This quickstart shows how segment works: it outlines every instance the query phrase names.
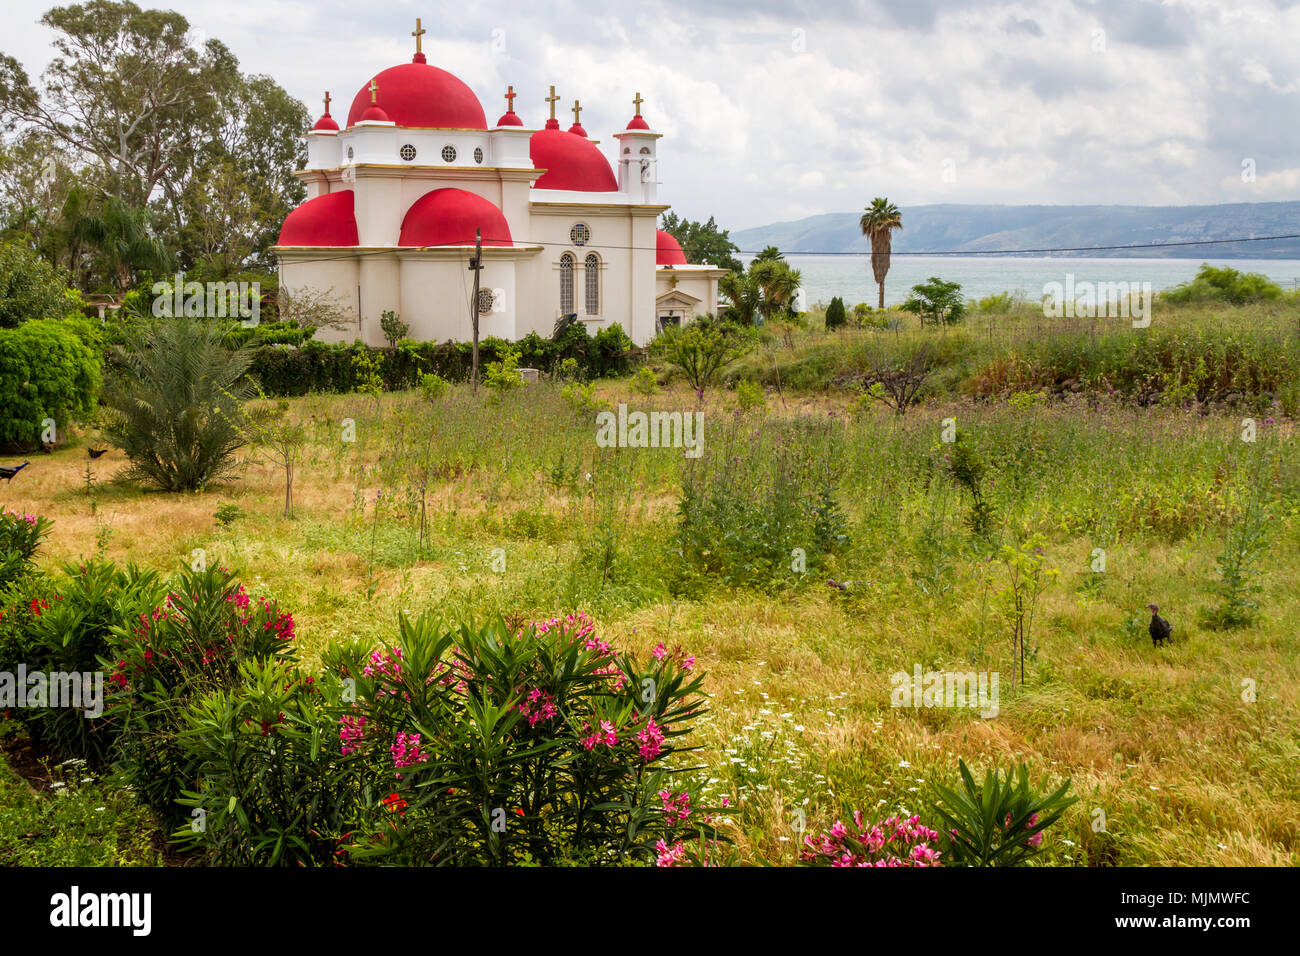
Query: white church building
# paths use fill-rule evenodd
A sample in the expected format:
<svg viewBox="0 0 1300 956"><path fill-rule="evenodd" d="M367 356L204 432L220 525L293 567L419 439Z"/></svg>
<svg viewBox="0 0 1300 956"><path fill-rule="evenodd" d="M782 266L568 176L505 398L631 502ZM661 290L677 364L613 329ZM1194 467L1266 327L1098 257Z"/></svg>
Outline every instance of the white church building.
<svg viewBox="0 0 1300 956"><path fill-rule="evenodd" d="M718 280L726 269L688 263L674 237L656 229L657 217L669 207L657 201L657 144L660 137L641 115L641 94L634 98L635 113L625 129L613 134L614 166L578 122L582 106L574 101L574 124L564 131L555 117L555 87L546 98L551 113L543 129L529 129L515 111L513 86L506 90L507 111L490 128L476 94L455 75L426 63L418 20L414 60L380 71L355 94L343 127L331 116L328 92L323 115L307 135L307 168L297 171L310 197L286 217L276 247L282 288L330 297L349 319L344 329L321 329L320 340L385 344L379 321L386 310L398 314L415 340L467 340L471 337L472 259L477 234L482 240L478 334L516 340L534 331L548 337L561 316L574 313L590 334L618 322L639 346L649 342L663 325L717 310Z"/></svg>

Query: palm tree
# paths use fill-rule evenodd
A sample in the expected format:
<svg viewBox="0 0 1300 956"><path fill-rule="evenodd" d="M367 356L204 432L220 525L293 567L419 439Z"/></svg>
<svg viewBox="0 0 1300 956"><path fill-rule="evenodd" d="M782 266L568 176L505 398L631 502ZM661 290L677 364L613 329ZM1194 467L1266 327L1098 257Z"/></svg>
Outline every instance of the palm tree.
<svg viewBox="0 0 1300 956"><path fill-rule="evenodd" d="M731 272L719 279L719 291L731 304L723 313L742 325L752 325L762 299L762 290L751 274L740 272Z"/></svg>
<svg viewBox="0 0 1300 956"><path fill-rule="evenodd" d="M129 205L117 197L112 197L98 210L81 213L72 225L72 237L75 242L95 249L122 295L129 291L134 271L148 269L159 275L170 270L173 258L166 246L153 232L149 222L147 210Z"/></svg>
<svg viewBox="0 0 1300 956"><path fill-rule="evenodd" d="M765 260L751 264L750 275L757 284L762 294L760 310L766 321L781 312L791 313L801 282L801 273L797 270L793 270L782 260Z"/></svg>
<svg viewBox="0 0 1300 956"><path fill-rule="evenodd" d="M773 245L769 245L756 255L752 263L767 262L777 262L784 261L784 257L778 247Z"/></svg>
<svg viewBox="0 0 1300 956"><path fill-rule="evenodd" d="M892 229L902 229L901 216L899 209L885 198L876 197L866 209L860 220L861 233L870 238L872 248L871 259L873 274L879 288L878 308L884 309L884 284L890 265Z"/></svg>

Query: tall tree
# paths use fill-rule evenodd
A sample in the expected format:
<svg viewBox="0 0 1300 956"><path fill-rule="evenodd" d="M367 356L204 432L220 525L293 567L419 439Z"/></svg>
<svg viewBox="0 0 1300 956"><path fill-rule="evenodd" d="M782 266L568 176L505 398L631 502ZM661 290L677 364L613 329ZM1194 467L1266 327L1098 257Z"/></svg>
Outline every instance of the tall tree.
<svg viewBox="0 0 1300 956"><path fill-rule="evenodd" d="M712 216L704 223L681 219L674 213L669 212L663 215L661 228L677 239L689 263L696 264L707 262L737 272L744 272L744 266L734 254L739 248L730 240L728 231L720 229Z"/></svg>
<svg viewBox="0 0 1300 956"><path fill-rule="evenodd" d="M104 272L112 277L118 293L123 294L130 290L136 272L144 268L158 274L168 271L174 260L166 245L152 232L146 210L131 206L119 198L113 196L100 208L83 213L72 225L72 233L81 243L94 249L100 260Z"/></svg>
<svg viewBox="0 0 1300 956"><path fill-rule="evenodd" d="M892 230L902 229L901 214L898 207L881 197L876 197L866 209L860 220L861 233L870 238L872 248L871 259L873 274L879 288L878 308L884 309L884 282L890 267Z"/></svg>

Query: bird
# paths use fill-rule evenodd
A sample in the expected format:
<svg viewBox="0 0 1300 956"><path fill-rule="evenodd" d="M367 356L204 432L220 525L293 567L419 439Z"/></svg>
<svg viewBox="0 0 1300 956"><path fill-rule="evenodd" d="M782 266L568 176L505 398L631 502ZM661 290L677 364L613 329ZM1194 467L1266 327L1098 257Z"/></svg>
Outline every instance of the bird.
<svg viewBox="0 0 1300 956"><path fill-rule="evenodd" d="M1154 604L1148 604L1147 608L1151 611L1152 617L1149 627L1149 633L1153 641L1153 646L1159 647L1170 639L1172 631L1172 626L1169 621L1159 616L1158 612L1159 608Z"/></svg>
<svg viewBox="0 0 1300 956"><path fill-rule="evenodd" d="M102 456L107 452L108 448L98 449L88 446L88 454L91 459L97 459Z"/></svg>
<svg viewBox="0 0 1300 956"><path fill-rule="evenodd" d="M41 446L42 452L46 454L53 454L56 446L54 442L46 442L42 441Z"/></svg>
<svg viewBox="0 0 1300 956"><path fill-rule="evenodd" d="M10 482L15 475L30 463L25 460L21 465L15 466L0 466L0 478Z"/></svg>

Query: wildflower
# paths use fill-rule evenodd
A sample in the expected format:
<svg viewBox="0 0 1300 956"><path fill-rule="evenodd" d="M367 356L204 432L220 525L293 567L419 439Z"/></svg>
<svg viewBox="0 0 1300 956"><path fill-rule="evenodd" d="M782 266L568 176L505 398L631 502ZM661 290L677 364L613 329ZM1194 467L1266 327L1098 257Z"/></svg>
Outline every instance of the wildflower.
<svg viewBox="0 0 1300 956"><path fill-rule="evenodd" d="M670 848L663 839L656 841L655 849L657 854L656 867L669 867L680 864L685 858L685 845L681 842L676 842Z"/></svg>

